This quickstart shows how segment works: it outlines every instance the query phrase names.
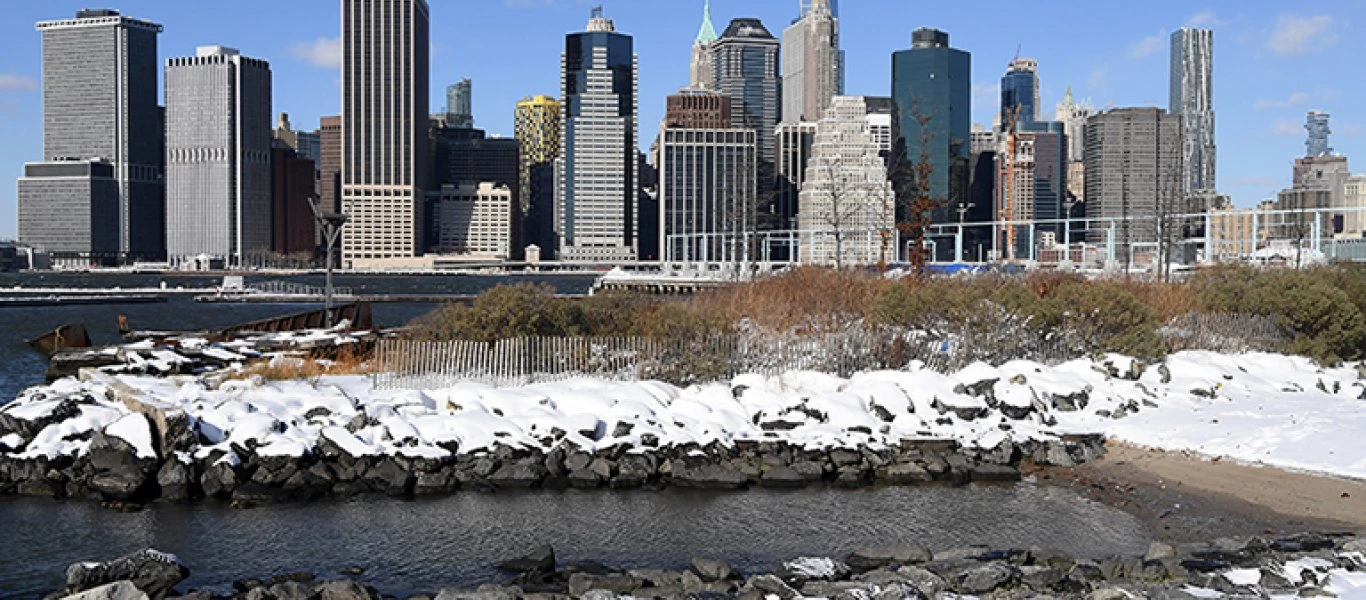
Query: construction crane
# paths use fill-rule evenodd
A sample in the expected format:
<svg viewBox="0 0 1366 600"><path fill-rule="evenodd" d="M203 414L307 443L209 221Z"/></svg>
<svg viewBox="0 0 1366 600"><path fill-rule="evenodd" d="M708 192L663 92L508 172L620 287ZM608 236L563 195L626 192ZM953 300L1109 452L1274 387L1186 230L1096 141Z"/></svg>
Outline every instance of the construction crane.
<svg viewBox="0 0 1366 600"><path fill-rule="evenodd" d="M1003 180L1003 197L998 204L997 220L1003 224L1005 240L1005 254L1008 262L1015 263L1017 233L1013 222L1015 218L1017 152L1018 148L1018 119L1021 105L1017 102L1005 111L1005 121L1002 125L1006 137L1004 151L999 172Z"/></svg>

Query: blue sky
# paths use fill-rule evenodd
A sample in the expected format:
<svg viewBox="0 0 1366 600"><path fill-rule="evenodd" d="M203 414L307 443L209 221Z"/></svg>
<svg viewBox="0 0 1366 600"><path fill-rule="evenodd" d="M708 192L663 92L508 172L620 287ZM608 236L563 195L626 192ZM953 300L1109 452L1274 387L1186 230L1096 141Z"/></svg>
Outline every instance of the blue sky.
<svg viewBox="0 0 1366 600"><path fill-rule="evenodd" d="M1057 0L1032 6L1018 1L984 0L969 3L898 0L844 0L841 4L848 94L887 95L890 90L890 52L908 47L912 30L925 25L949 31L952 45L973 53L974 120L988 124L996 107L998 80L1018 48L1039 61L1046 118L1069 83L1079 99L1091 98L1096 107L1167 105L1169 33L1187 23L1215 29L1215 92L1220 189L1246 207L1290 184L1290 161L1303 153L1303 116L1309 108L1332 112L1337 152L1366 161L1366 82L1353 68L1366 53L1366 37L1354 32L1366 22L1366 4L1359 0L1199 2L1187 0L1151 0L1142 3ZM642 147L654 140L666 95L687 82L690 47L700 22L702 0L432 0L432 107L441 106L445 85L466 76L474 79L476 124L494 134L511 135L513 103L527 94L557 94L559 59L565 33L583 29L591 5L602 3L620 31L634 35L640 60ZM160 40L161 59L192 54L196 45L225 44L273 63L275 110L289 112L297 126L315 128L319 116L339 113L337 50L339 2L332 0L202 2L197 0L112 0L104 5L166 26ZM0 239L16 236L16 180L25 161L41 160L40 39L32 24L40 20L71 17L80 8L102 4L88 0L49 0L8 5L0 34ZM776 35L797 15L795 0L712 0L717 31L732 17L760 17Z"/></svg>

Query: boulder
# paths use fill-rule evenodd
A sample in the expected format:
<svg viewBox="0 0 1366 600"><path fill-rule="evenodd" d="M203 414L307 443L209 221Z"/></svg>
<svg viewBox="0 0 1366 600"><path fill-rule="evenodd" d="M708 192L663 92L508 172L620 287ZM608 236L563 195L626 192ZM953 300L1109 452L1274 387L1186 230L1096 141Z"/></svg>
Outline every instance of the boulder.
<svg viewBox="0 0 1366 600"><path fill-rule="evenodd" d="M273 585L266 590L273 600L311 600L313 596L313 587L297 581L283 581Z"/></svg>
<svg viewBox="0 0 1366 600"><path fill-rule="evenodd" d="M857 550L850 555L846 561L849 566L857 570L866 571L892 566L901 566L928 562L933 559L933 555L927 548L917 545L902 545L863 549Z"/></svg>
<svg viewBox="0 0 1366 600"><path fill-rule="evenodd" d="M316 593L314 597L317 600L379 600L380 595L372 589L358 582L347 580L322 583L315 588Z"/></svg>
<svg viewBox="0 0 1366 600"><path fill-rule="evenodd" d="M705 582L709 582L724 581L730 579L735 573L730 566L722 561L704 558L693 558L691 561L691 566L694 572Z"/></svg>
<svg viewBox="0 0 1366 600"><path fill-rule="evenodd" d="M778 574L784 581L795 587L799 587L805 582L814 580L835 581L847 579L852 572L849 566L830 558L820 557L806 557L784 562Z"/></svg>
<svg viewBox="0 0 1366 600"><path fill-rule="evenodd" d="M895 571L909 584L925 596L933 598L948 589L948 584L946 580L933 572L914 566L903 566Z"/></svg>
<svg viewBox="0 0 1366 600"><path fill-rule="evenodd" d="M148 484L156 473L159 462L156 457L140 456L137 448L117 436L96 431L92 436L88 456L89 464L94 474L90 480L90 487L108 499L123 501L137 499L148 495ZM147 427L150 438L150 425L143 419L142 426Z"/></svg>
<svg viewBox="0 0 1366 600"><path fill-rule="evenodd" d="M639 487L655 478L657 471L657 462L653 456L634 454L628 454L620 458L617 462L617 473L610 481L610 488L623 489Z"/></svg>
<svg viewBox="0 0 1366 600"><path fill-rule="evenodd" d="M679 465L675 463L672 472L672 480L674 484L683 487L706 489L739 489L746 486L748 479L743 473L720 465L707 464L698 466Z"/></svg>
<svg viewBox="0 0 1366 600"><path fill-rule="evenodd" d="M1015 482L1020 480L1021 476L1019 470L1015 467L1009 465L989 464L984 463L973 465L970 469L970 476L973 481L996 481Z"/></svg>
<svg viewBox="0 0 1366 600"><path fill-rule="evenodd" d="M177 584L189 576L189 571L175 556L149 549L137 552L106 562L85 562L72 564L66 571L66 585L63 591L68 595L86 591L115 582L127 581L153 599L162 599Z"/></svg>
<svg viewBox="0 0 1366 600"><path fill-rule="evenodd" d="M759 481L760 486L766 488L801 488L807 486L808 478L791 467L783 465L778 465L763 472Z"/></svg>
<svg viewBox="0 0 1366 600"><path fill-rule="evenodd" d="M64 596L62 600L148 600L149 596L130 582L126 581L119 581L94 588L80 593Z"/></svg>
<svg viewBox="0 0 1366 600"><path fill-rule="evenodd" d="M523 573L554 573L556 566L556 560L553 548L548 545L543 545L536 548L524 556L501 563L498 568L509 571Z"/></svg>
<svg viewBox="0 0 1366 600"><path fill-rule="evenodd" d="M505 463L499 469L489 476L488 480L496 486L502 488L530 488L536 486L548 473L541 460L528 459L523 461Z"/></svg>
<svg viewBox="0 0 1366 600"><path fill-rule="evenodd" d="M175 457L165 462L157 473L156 479L160 492L160 497L165 500L178 501L189 499L191 495L190 485L192 480L191 465L182 462Z"/></svg>
<svg viewBox="0 0 1366 600"><path fill-rule="evenodd" d="M619 594L628 594L642 587L645 583L642 579L623 574L598 575L587 573L575 573L569 577L567 585L569 595L576 597L581 597L590 590L604 590Z"/></svg>
<svg viewBox="0 0 1366 600"><path fill-rule="evenodd" d="M772 595L776 596L782 600L791 600L800 596L800 594L775 575L766 574L753 577L748 580L745 587L752 590L756 590L765 595Z"/></svg>
<svg viewBox="0 0 1366 600"><path fill-rule="evenodd" d="M387 495L397 497L411 495L417 478L391 457L385 457L374 466L364 472L362 479L372 490Z"/></svg>
<svg viewBox="0 0 1366 600"><path fill-rule="evenodd" d="M984 594L1010 585L1019 580L1019 571L1008 565L997 563L992 563L968 570L960 574L956 580L956 589L961 592L971 594Z"/></svg>
<svg viewBox="0 0 1366 600"><path fill-rule="evenodd" d="M207 497L229 497L238 484L238 479L235 467L229 461L215 461L204 469L200 479L201 487Z"/></svg>
<svg viewBox="0 0 1366 600"><path fill-rule="evenodd" d="M824 476L825 472L822 466L818 463L810 461L796 461L789 466L804 478L807 482L813 482L821 480Z"/></svg>
<svg viewBox="0 0 1366 600"><path fill-rule="evenodd" d="M876 472L877 479L892 485L910 485L920 483L925 483L933 481L933 475L920 465L913 463L900 463L885 466Z"/></svg>
<svg viewBox="0 0 1366 600"><path fill-rule="evenodd" d="M518 588L506 588L495 585L484 585L472 591L452 589L442 589L435 598L435 600L517 600L522 594Z"/></svg>

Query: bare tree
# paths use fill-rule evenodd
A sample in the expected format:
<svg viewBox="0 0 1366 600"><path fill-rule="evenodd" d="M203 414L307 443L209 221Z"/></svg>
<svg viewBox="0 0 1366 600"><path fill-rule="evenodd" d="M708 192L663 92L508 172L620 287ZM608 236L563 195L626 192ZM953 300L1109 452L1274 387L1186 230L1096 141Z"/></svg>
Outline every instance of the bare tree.
<svg viewBox="0 0 1366 600"><path fill-rule="evenodd" d="M865 182L860 181L843 166L843 155L835 154L816 166L826 175L821 182L813 182L808 178L807 185L817 184L814 191L822 196L826 201L820 209L812 211L823 227L830 232L835 242L835 263L837 270L844 267L845 239L852 225L858 222L859 215L867 210L867 203L870 195Z"/></svg>

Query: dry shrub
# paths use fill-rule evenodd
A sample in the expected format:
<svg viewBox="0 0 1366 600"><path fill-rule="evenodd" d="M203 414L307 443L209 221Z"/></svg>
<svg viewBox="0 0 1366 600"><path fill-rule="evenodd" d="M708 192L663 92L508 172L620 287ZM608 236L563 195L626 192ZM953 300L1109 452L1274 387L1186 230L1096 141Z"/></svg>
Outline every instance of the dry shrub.
<svg viewBox="0 0 1366 600"><path fill-rule="evenodd" d="M710 314L721 317L733 323L745 318L765 328L785 330L795 327L851 319L870 319L875 315L876 300L887 288L903 284L866 272L846 270L842 271L811 267L803 267L781 274L761 279L748 284L728 287L701 294L691 301L693 305Z"/></svg>
<svg viewBox="0 0 1366 600"><path fill-rule="evenodd" d="M326 375L361 375L370 373L370 366L365 356L346 346L337 351L334 359L322 359L309 356L276 356L262 359L249 363L241 370L227 372L227 379L250 379L256 377L269 381L304 380L315 380Z"/></svg>

